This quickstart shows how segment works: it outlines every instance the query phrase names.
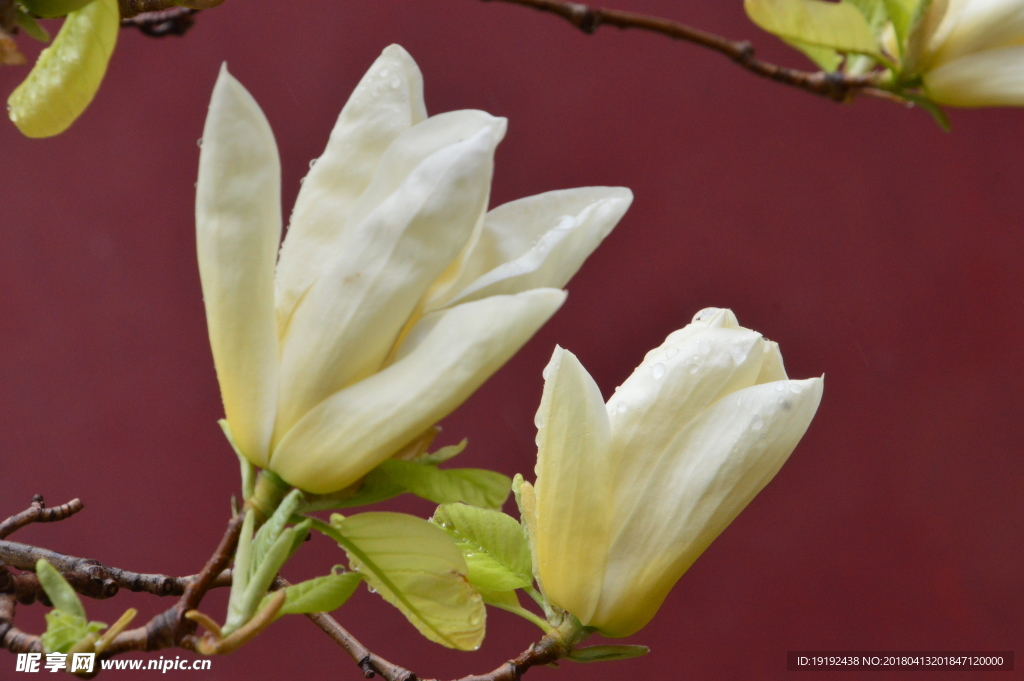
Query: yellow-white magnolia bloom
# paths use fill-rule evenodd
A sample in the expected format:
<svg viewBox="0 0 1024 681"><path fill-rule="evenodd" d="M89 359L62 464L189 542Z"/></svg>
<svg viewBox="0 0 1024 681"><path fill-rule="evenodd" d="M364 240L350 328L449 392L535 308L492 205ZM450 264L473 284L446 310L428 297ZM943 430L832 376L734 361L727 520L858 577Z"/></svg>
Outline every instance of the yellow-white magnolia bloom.
<svg viewBox="0 0 1024 681"><path fill-rule="evenodd" d="M969 107L1013 105L1024 106L1024 0L933 0L909 40L904 58L904 72L922 74L927 94L937 102L957 106Z"/></svg>
<svg viewBox="0 0 1024 681"><path fill-rule="evenodd" d="M552 192L515 201L487 212L494 151L505 132L506 120L468 109L427 117L423 101L421 75L413 59L399 46L390 46L373 65L342 110L326 148L303 182L281 250L280 163L271 127L252 96L223 68L215 87L203 135L196 206L199 265L213 354L227 419L236 446L249 461L312 493L327 493L347 487L449 413L516 352L563 303L564 285L622 216L633 198L627 189L594 187Z"/></svg>
<svg viewBox="0 0 1024 681"><path fill-rule="evenodd" d="M528 517L541 586L549 600L609 637L634 634L651 620L676 581L779 470L810 424L822 395L823 379L788 380L777 344L739 325L731 311L710 308L699 313L691 324L669 335L664 344L648 353L642 364L605 404L597 385L573 354L558 347L545 371L545 386L538 414L536 482L533 489L535 517Z"/></svg>

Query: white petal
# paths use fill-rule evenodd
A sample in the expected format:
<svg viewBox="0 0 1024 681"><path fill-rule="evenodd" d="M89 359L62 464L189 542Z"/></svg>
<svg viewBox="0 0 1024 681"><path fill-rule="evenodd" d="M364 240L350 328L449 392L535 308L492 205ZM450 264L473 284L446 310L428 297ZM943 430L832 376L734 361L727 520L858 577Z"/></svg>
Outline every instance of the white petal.
<svg viewBox="0 0 1024 681"><path fill-rule="evenodd" d="M779 347L777 342L769 341L765 341L764 351L762 357L762 364L760 372L756 380L756 384L760 384L788 379Z"/></svg>
<svg viewBox="0 0 1024 681"><path fill-rule="evenodd" d="M605 187L585 187L542 194L507 203L487 213L481 232L453 280L446 282L426 304L427 310L497 294L509 294L540 287L562 288L582 265L585 260L617 224L632 202L632 194L627 188Z"/></svg>
<svg viewBox="0 0 1024 681"><path fill-rule="evenodd" d="M492 118L467 138L442 147L422 160L386 198L360 224L346 228L337 257L304 296L293 315L283 342L281 396L276 439L281 437L302 416L328 396L378 370L425 290L459 252L487 202L495 148L504 130L504 120ZM379 171L367 193L373 193L378 182L388 182L389 176ZM389 151L381 165L388 166L399 140ZM412 133L413 142L421 136ZM409 132L424 128L425 123Z"/></svg>
<svg viewBox="0 0 1024 681"><path fill-rule="evenodd" d="M423 319L433 328L412 352L382 371L329 397L309 413L286 434L271 456L271 469L292 484L314 493L329 493L351 484L462 403L478 386L503 365L564 302L565 292L543 288L511 296L498 296L461 305Z"/></svg>
<svg viewBox="0 0 1024 681"><path fill-rule="evenodd" d="M675 582L779 470L805 432L820 402L823 380L819 378L802 381L783 381L750 387L722 399L701 415L677 440L642 485L616 490L616 514L622 498L639 501L628 518L615 518L620 528L613 540L606 569L606 578L599 610L590 623L610 636L626 636L638 630L651 619Z"/></svg>
<svg viewBox="0 0 1024 681"><path fill-rule="evenodd" d="M355 89L338 118L326 148L306 177L298 195L277 268L277 311L280 329L284 329L300 297L337 254L342 232L352 208L369 184L385 151L400 134L426 118L422 76L411 56L399 45L390 45L377 59Z"/></svg>
<svg viewBox="0 0 1024 681"><path fill-rule="evenodd" d="M935 53L930 62L930 68L937 68L965 56L993 49L1016 46L1024 42L1024 4L1019 0L968 0L959 2L952 1L931 45Z"/></svg>
<svg viewBox="0 0 1024 681"><path fill-rule="evenodd" d="M612 484L610 427L601 391L574 354L557 347L544 373L545 382L542 400L536 418L538 448L535 485L538 524L536 542L537 561L542 584L550 601L575 615L584 624L588 623L599 601L609 540Z"/></svg>
<svg viewBox="0 0 1024 681"><path fill-rule="evenodd" d="M924 83L929 96L939 103L963 107L1000 106L1024 106L1024 45L990 50L966 56L945 64L925 74Z"/></svg>
<svg viewBox="0 0 1024 681"><path fill-rule="evenodd" d="M754 385L761 369L764 341L760 335L747 329L721 327L703 328L696 322L697 331L687 335L675 333L661 346L649 352L641 365L616 391L607 403L618 466L614 475L626 489L639 485L650 476L660 457L672 444L676 437L711 404L736 391Z"/></svg>
<svg viewBox="0 0 1024 681"><path fill-rule="evenodd" d="M196 214L199 267L212 349L226 414L235 442L244 455L258 466L266 465L277 400L278 342L274 313L273 290L274 265L281 232L280 199L280 166L276 145L268 122L252 96L228 72L225 65L217 79L204 129L197 186Z"/></svg>

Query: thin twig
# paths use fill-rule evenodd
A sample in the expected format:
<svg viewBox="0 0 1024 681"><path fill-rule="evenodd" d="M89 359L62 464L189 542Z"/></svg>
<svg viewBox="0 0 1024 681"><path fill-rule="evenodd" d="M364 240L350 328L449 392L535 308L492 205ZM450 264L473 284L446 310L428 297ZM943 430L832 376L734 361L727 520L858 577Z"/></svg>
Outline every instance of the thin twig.
<svg viewBox="0 0 1024 681"><path fill-rule="evenodd" d="M734 41L667 19L626 11L593 7L583 4L558 0L482 0L511 3L558 15L586 33L592 34L602 25L615 26L622 29L632 28L661 34L676 39L687 41L718 52L754 74L839 102L847 102L858 94L877 96L886 91L875 89L875 76L869 74L853 76L840 73L810 72L784 67L757 59L752 45L746 41ZM885 92L885 98L890 98L890 94Z"/></svg>
<svg viewBox="0 0 1024 681"><path fill-rule="evenodd" d="M33 498L29 508L0 522L0 539L4 539L14 532L29 524L61 521L79 512L85 507L78 497L55 508L46 508L43 497L37 494Z"/></svg>
<svg viewBox="0 0 1024 681"><path fill-rule="evenodd" d="M370 651L330 615L326 613L313 613L305 615L344 650L356 663L362 671L364 677L368 679L378 675L387 681L418 681L418 676L409 670L388 661ZM539 642L531 646L517 657L503 664L487 674L462 677L459 681L518 681L530 667L545 665L564 657L568 652L554 637L546 636Z"/></svg>
<svg viewBox="0 0 1024 681"><path fill-rule="evenodd" d="M138 29L147 36L158 38L168 36L183 36L195 24L195 16L200 10L182 7L173 7L169 9L141 13L121 20L121 27L133 27Z"/></svg>

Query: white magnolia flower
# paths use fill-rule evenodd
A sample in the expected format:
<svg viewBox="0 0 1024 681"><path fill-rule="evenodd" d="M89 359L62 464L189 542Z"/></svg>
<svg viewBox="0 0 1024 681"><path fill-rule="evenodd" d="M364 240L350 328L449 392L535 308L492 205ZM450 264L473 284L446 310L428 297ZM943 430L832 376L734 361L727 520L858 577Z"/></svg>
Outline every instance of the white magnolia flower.
<svg viewBox="0 0 1024 681"><path fill-rule="evenodd" d="M281 251L280 165L271 127L251 95L223 68L215 87L203 135L196 208L199 263L211 343L227 419L235 444L247 459L309 492L326 493L347 487L453 410L522 346L562 303L566 294L560 290L626 211L632 198L628 189L595 187L552 192L515 201L486 213L495 148L505 133L506 121L478 110L456 111L427 118L423 101L421 73L404 49L391 45L374 64L343 109L324 152L304 180Z"/></svg>
<svg viewBox="0 0 1024 681"><path fill-rule="evenodd" d="M669 335L664 344L648 353L642 365L622 384L606 405L596 384L573 354L558 347L545 371L545 387L538 415L536 487L524 483L522 490L535 501L523 504L531 531L540 583L548 599L607 636L620 637L635 633L650 621L677 580L779 470L806 431L820 401L823 379L788 380L777 345L740 326L731 311L710 308L698 314L690 325Z"/></svg>
<svg viewBox="0 0 1024 681"><path fill-rule="evenodd" d="M910 36L904 60L904 72L921 73L928 96L940 103L968 107L1012 105L1024 107L1024 0L933 0L917 28Z"/></svg>

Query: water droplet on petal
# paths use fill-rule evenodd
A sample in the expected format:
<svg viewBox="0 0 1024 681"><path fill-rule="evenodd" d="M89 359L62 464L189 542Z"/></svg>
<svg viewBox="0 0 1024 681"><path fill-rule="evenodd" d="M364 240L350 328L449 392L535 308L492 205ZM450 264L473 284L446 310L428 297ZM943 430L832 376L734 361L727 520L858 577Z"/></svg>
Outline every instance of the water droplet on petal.
<svg viewBox="0 0 1024 681"><path fill-rule="evenodd" d="M798 394L802 392L802 387L797 383L791 383L789 386L790 391L795 394Z"/></svg>
<svg viewBox="0 0 1024 681"><path fill-rule="evenodd" d="M401 84L401 80L398 76L394 76L390 81L390 86L394 89L398 89Z"/></svg>
<svg viewBox="0 0 1024 681"><path fill-rule="evenodd" d="M698 364L694 364L690 366L689 371L690 374L695 374L698 372L699 368Z"/></svg>
<svg viewBox="0 0 1024 681"><path fill-rule="evenodd" d="M382 78L386 78L389 74L390 73L389 69L385 68L383 68L379 73L380 77Z"/></svg>
<svg viewBox="0 0 1024 681"><path fill-rule="evenodd" d="M735 364L741 364L744 360L748 354L739 346L735 345L730 348L730 354Z"/></svg>
<svg viewBox="0 0 1024 681"><path fill-rule="evenodd" d="M625 412L627 408L626 405L623 401L620 401L617 406L616 408L616 412L621 414Z"/></svg>
<svg viewBox="0 0 1024 681"><path fill-rule="evenodd" d="M775 385L775 391L778 392L782 392L786 389L784 384L780 382Z"/></svg>
<svg viewBox="0 0 1024 681"><path fill-rule="evenodd" d="M667 351L666 355L668 359L670 359L674 357L679 353L679 349L674 347L670 347Z"/></svg>
<svg viewBox="0 0 1024 681"><path fill-rule="evenodd" d="M764 424L762 417L757 414L751 422L751 428L756 431L761 429Z"/></svg>
<svg viewBox="0 0 1024 681"><path fill-rule="evenodd" d="M309 168L312 169L315 165L319 159L318 158L314 158L309 161Z"/></svg>
<svg viewBox="0 0 1024 681"><path fill-rule="evenodd" d="M700 353L705 355L709 353L711 348L710 343L707 339L701 339L698 344L698 346Z"/></svg>
<svg viewBox="0 0 1024 681"><path fill-rule="evenodd" d="M665 367L663 363L658 363L652 366L652 372L654 379L659 379L664 376L665 372Z"/></svg>
<svg viewBox="0 0 1024 681"><path fill-rule="evenodd" d="M203 143L203 139L201 136L197 141L197 146L200 148L202 148Z"/></svg>

